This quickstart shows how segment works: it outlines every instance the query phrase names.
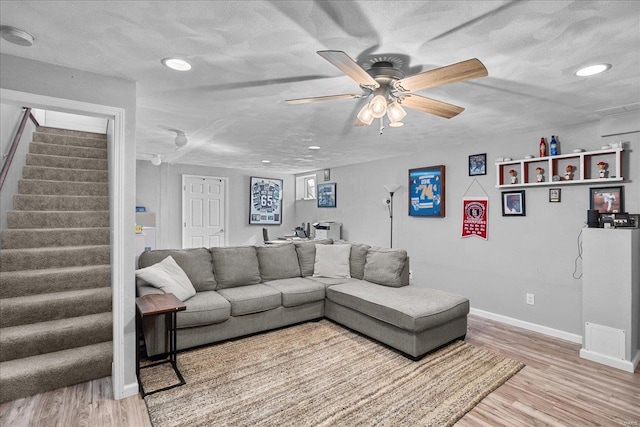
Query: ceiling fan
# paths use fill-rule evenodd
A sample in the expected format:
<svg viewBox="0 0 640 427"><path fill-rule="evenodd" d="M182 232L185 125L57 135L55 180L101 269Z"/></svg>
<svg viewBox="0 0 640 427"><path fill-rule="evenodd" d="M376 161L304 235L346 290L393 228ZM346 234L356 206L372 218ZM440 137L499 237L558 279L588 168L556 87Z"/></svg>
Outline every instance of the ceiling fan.
<svg viewBox="0 0 640 427"><path fill-rule="evenodd" d="M370 125L376 118L380 119L380 130L382 134L384 115L387 114L390 127L398 127L404 124L401 120L407 115L403 107L414 109L448 119L460 114L465 108L415 94L413 92L452 83L487 76L488 72L482 62L475 58L406 77L403 72L390 61L382 60L372 63L368 72L343 51L328 50L316 52L321 56L359 84L363 92L359 93L344 94L284 100L289 104L300 104L341 99L352 99L374 97L357 113L356 126Z"/></svg>

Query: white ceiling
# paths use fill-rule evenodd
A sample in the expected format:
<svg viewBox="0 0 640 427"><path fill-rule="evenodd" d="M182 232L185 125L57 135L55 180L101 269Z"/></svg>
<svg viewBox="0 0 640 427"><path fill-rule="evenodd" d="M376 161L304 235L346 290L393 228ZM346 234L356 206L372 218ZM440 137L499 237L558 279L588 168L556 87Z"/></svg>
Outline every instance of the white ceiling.
<svg viewBox="0 0 640 427"><path fill-rule="evenodd" d="M632 1L116 1L0 1L0 24L24 29L36 38L32 47L20 47L1 40L0 50L4 53L137 81L137 150L139 159L158 153L167 161L245 169L266 168L279 172L296 173L428 150L430 145L523 132L536 132L548 136L550 129L597 119L596 111L640 102L640 2ZM342 50L362 64L387 54L404 60L407 75L476 57L483 61L490 76L418 92L423 95L467 108L465 112L449 120L408 109L403 128L387 128L381 137L376 126L352 127L360 101L354 99L299 105L284 104L283 99L359 92L358 85L314 52L327 49ZM580 66L603 62L612 64L612 70L587 79L573 75ZM191 72L176 72L161 66L160 59L171 56L186 58L194 66ZM170 128L185 131L190 144L176 152ZM311 152L308 145L320 145L321 151ZM263 158L273 161L268 167L261 164Z"/></svg>

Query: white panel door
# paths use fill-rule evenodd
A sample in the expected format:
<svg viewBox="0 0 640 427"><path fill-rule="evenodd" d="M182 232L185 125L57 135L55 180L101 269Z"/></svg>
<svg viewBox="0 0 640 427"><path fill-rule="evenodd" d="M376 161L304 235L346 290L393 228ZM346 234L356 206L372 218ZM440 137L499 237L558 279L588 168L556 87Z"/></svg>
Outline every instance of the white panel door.
<svg viewBox="0 0 640 427"><path fill-rule="evenodd" d="M183 176L183 248L214 247L224 246L225 241L225 180L217 178L190 176Z"/></svg>

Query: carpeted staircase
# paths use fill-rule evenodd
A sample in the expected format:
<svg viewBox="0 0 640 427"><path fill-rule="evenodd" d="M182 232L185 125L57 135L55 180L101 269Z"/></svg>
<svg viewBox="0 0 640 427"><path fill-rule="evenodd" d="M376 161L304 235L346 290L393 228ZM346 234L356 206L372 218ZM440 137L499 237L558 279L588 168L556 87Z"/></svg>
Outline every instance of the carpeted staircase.
<svg viewBox="0 0 640 427"><path fill-rule="evenodd" d="M111 375L112 353L112 292L111 285L107 143L105 135L43 127L39 126L33 136L12 211L7 214L7 229L2 231L0 241L0 403L54 389Z"/></svg>

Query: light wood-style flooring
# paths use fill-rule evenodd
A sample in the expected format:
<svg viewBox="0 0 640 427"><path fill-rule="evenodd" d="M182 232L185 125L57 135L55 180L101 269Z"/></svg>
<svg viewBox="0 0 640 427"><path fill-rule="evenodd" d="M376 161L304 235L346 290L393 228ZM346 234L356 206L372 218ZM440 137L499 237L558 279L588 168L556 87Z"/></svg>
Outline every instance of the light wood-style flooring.
<svg viewBox="0 0 640 427"><path fill-rule="evenodd" d="M457 426L628 426L640 427L640 368L633 374L625 372L579 358L580 345L546 336L475 316L469 316L467 342L524 362L526 367L482 401L458 422ZM118 401L113 400L110 378L105 378L6 403L0 406L0 426L92 426L150 426L144 402L137 395Z"/></svg>

